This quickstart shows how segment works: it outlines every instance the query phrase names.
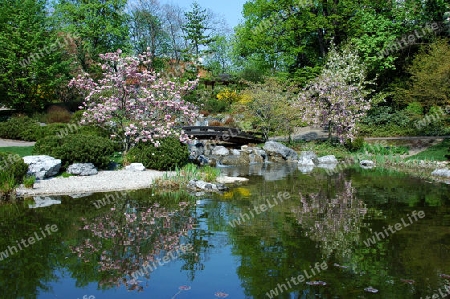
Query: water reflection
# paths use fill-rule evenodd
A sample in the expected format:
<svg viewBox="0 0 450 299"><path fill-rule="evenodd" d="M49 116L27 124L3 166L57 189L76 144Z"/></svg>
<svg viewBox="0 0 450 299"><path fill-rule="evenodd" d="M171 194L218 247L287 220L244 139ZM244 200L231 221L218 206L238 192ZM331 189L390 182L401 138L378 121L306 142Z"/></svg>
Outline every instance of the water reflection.
<svg viewBox="0 0 450 299"><path fill-rule="evenodd" d="M312 240L318 242L325 258L329 258L333 254L340 259L347 261L351 259L353 245L359 243L360 239L360 231L367 208L363 201L357 198L355 189L352 185L351 181L345 179L341 173L337 181L331 196L329 190L323 189L307 194L300 193L300 197L301 205L291 208L294 215L304 230L304 234Z"/></svg>

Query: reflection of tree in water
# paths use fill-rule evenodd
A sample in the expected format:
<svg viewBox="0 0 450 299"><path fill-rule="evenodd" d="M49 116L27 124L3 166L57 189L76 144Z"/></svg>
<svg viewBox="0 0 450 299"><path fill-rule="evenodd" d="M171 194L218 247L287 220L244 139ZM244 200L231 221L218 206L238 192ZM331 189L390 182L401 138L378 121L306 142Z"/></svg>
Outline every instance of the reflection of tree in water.
<svg viewBox="0 0 450 299"><path fill-rule="evenodd" d="M355 197L355 190L352 186L351 181L344 181L343 186L336 186L336 195L330 196L326 190L315 193L311 193L306 196L300 195L302 206L294 208L292 211L303 228L306 235L312 240L320 243L324 257L329 257L333 252L337 257L345 259L350 258L351 254L352 246L359 241L360 229L364 217L367 212L367 209L363 201Z"/></svg>
<svg viewBox="0 0 450 299"><path fill-rule="evenodd" d="M143 290L136 279L130 279L132 273L153 262L159 267L157 260L173 249L177 258L181 257L175 251L183 242L183 238L193 226L193 218L189 216L189 203L181 201L176 208L167 208L156 203L143 208L130 208L128 204L124 204L120 207L112 208L100 216L89 220L83 219L85 225L81 229L86 233L84 242L72 247L72 252L77 255L83 263L98 263L99 279L99 285L105 288L123 285L129 290Z"/></svg>

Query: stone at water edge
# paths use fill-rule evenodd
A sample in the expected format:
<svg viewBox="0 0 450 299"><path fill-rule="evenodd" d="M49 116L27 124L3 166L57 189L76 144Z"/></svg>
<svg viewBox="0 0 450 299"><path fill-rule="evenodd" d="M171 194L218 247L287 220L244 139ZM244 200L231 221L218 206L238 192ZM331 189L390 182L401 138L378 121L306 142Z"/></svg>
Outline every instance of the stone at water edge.
<svg viewBox="0 0 450 299"><path fill-rule="evenodd" d="M98 174L98 171L94 164L90 163L74 163L67 168L67 172L74 175L87 176L95 175Z"/></svg>
<svg viewBox="0 0 450 299"><path fill-rule="evenodd" d="M435 176L448 177L446 178L450 177L450 169L445 169L446 168L442 169L436 169L430 174Z"/></svg>
<svg viewBox="0 0 450 299"><path fill-rule="evenodd" d="M132 163L124 168L126 169L124 170L131 171L145 171L146 168L145 167L142 163Z"/></svg>
<svg viewBox="0 0 450 299"><path fill-rule="evenodd" d="M31 156L27 156L23 157L24 163L28 164L28 170L27 174L30 176L35 176L38 180L51 177L59 173L61 165L61 159L56 159L50 156L46 155L33 155Z"/></svg>
<svg viewBox="0 0 450 299"><path fill-rule="evenodd" d="M375 162L374 162L370 160L361 160L360 162L360 166L363 168L367 168L367 169L375 167Z"/></svg>
<svg viewBox="0 0 450 299"><path fill-rule="evenodd" d="M317 163L320 164L337 164L338 162L335 156L333 155L327 155L325 156L324 156L317 158Z"/></svg>
<svg viewBox="0 0 450 299"><path fill-rule="evenodd" d="M274 141L268 141L263 145L263 150L270 156L279 155L284 159L289 161L298 160L298 155L294 150L289 148L278 142Z"/></svg>
<svg viewBox="0 0 450 299"><path fill-rule="evenodd" d="M229 155L230 151L226 148L223 146L218 146L214 147L212 151L212 155L222 156L226 156Z"/></svg>
<svg viewBox="0 0 450 299"><path fill-rule="evenodd" d="M314 162L313 162L312 158L304 157L301 156L298 161L298 165L301 166L315 166Z"/></svg>
<svg viewBox="0 0 450 299"><path fill-rule="evenodd" d="M300 162L300 159L308 159L312 160L317 159L317 155L312 151L301 151L300 153L299 160Z"/></svg>

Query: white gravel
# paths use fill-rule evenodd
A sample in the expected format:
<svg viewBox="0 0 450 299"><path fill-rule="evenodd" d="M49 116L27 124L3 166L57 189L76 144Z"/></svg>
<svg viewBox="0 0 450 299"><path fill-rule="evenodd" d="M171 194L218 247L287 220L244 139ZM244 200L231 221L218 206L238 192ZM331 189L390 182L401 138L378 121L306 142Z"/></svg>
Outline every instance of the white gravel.
<svg viewBox="0 0 450 299"><path fill-rule="evenodd" d="M59 177L36 181L33 188L24 188L22 184L16 191L18 196L49 195L65 195L92 192L101 192L142 189L151 187L152 184L155 178L161 177L166 172L162 171L148 170L135 172L124 170L117 170L115 171L99 171L97 175L89 176L72 176L67 178Z"/></svg>

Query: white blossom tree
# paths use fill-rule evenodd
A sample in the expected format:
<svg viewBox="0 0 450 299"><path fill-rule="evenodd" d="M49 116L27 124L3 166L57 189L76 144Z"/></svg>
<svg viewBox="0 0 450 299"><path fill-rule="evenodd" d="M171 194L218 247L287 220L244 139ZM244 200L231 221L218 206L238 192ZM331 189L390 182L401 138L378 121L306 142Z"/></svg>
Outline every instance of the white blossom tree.
<svg viewBox="0 0 450 299"><path fill-rule="evenodd" d="M328 55L326 63L320 75L309 83L299 94L299 98L295 106L299 108L302 116L303 120L311 125L317 125L328 129L330 141L334 133L337 136L342 144L347 139L353 140L356 134L356 127L357 121L361 119L371 107L371 102L368 96L371 92L367 87L373 82L365 80L367 71L365 66L360 59L353 47L349 44L338 51L334 48L331 49Z"/></svg>

